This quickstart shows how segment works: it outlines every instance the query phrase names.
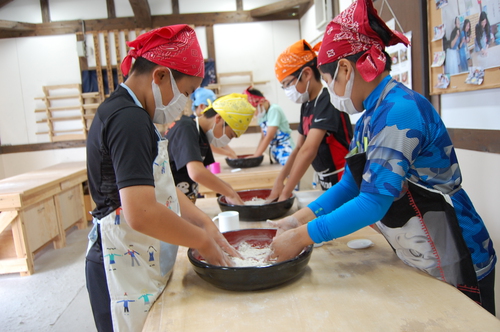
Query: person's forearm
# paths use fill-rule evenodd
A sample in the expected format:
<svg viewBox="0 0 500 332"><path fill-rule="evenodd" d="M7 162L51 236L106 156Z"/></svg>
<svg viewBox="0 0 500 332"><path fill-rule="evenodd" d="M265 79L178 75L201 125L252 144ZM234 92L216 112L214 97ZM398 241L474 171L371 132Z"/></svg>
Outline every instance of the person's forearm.
<svg viewBox="0 0 500 332"><path fill-rule="evenodd" d="M283 190L282 195L289 196L300 181L303 176L306 172L309 166L310 166L316 155L313 150L302 147L299 151L295 159L301 162L294 163L291 169L289 174L288 179Z"/></svg>
<svg viewBox="0 0 500 332"><path fill-rule="evenodd" d="M141 191L139 195L135 194L137 190L133 195L131 190L126 190L133 187L120 189L120 194L124 216L131 228L137 231L147 235L172 244L195 248L205 247L210 240L208 234L201 228L180 217L173 211L166 206L156 201L154 191ZM186 197L182 195L181 199Z"/></svg>
<svg viewBox="0 0 500 332"><path fill-rule="evenodd" d="M277 127L268 127L268 130L267 135L262 138L257 149L255 153L255 155L262 155L265 151L276 134L277 130Z"/></svg>
<svg viewBox="0 0 500 332"><path fill-rule="evenodd" d="M230 197L237 195L235 191L230 185L219 178L203 167L197 167L194 171L188 166L189 177L194 181L212 190L213 191L225 196Z"/></svg>
<svg viewBox="0 0 500 332"><path fill-rule="evenodd" d="M292 152L289 156L287 160L287 161L283 167L276 180L277 181L281 181L281 183L283 183L287 177L288 177L296 159L298 152L299 154L299 149L297 148L292 151Z"/></svg>
<svg viewBox="0 0 500 332"><path fill-rule="evenodd" d="M260 155L264 154L264 153L269 145L269 144L271 140L272 139L268 139L268 136L265 136L260 142L254 154L255 156Z"/></svg>
<svg viewBox="0 0 500 332"><path fill-rule="evenodd" d="M224 155L232 159L235 159L237 156L235 152L228 146L227 146L223 148L216 147L212 145L211 144L211 149L213 153Z"/></svg>
<svg viewBox="0 0 500 332"><path fill-rule="evenodd" d="M361 193L360 195L344 204L334 211L328 214L322 215L307 224L309 236L317 243L327 241L347 235L380 220L387 212L393 202L394 197L377 194Z"/></svg>
<svg viewBox="0 0 500 332"><path fill-rule="evenodd" d="M293 215L301 225L306 224L312 220L316 218L316 216L310 208L306 207L304 207L293 214Z"/></svg>
<svg viewBox="0 0 500 332"><path fill-rule="evenodd" d="M181 217L194 225L201 227L206 227L207 223L213 223L211 219L202 211L183 193L177 188L177 194L179 202L180 207Z"/></svg>

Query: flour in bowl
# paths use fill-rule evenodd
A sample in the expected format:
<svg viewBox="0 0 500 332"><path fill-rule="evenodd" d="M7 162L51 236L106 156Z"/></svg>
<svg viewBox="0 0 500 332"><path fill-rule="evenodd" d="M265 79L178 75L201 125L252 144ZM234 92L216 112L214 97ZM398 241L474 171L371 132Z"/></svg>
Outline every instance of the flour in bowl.
<svg viewBox="0 0 500 332"><path fill-rule="evenodd" d="M271 252L271 248L269 244L263 247L255 247L248 243L249 242L244 241L238 245L237 250L243 258L231 257L235 267L249 267L266 266L271 265L275 262L266 260Z"/></svg>
<svg viewBox="0 0 500 332"><path fill-rule="evenodd" d="M258 197L253 197L251 200L247 201L244 202L245 205L265 205L266 200Z"/></svg>

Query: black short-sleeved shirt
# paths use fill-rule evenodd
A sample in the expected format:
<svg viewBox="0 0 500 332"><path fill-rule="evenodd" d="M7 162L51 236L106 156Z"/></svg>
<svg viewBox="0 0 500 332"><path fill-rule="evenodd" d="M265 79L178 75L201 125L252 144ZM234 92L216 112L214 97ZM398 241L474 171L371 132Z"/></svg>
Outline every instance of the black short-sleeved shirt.
<svg viewBox="0 0 500 332"><path fill-rule="evenodd" d="M215 161L206 135L192 117L183 116L171 126L167 133L169 158L171 171L177 187L189 197L198 195L198 184L189 177L188 171L186 166L189 162L196 161L202 162L204 166L210 165Z"/></svg>
<svg viewBox="0 0 500 332"><path fill-rule="evenodd" d="M316 99L302 104L300 123L298 130L299 133L307 137L309 130L315 128L325 130L327 132L320 145L316 156L312 163L314 170L318 172L322 172L326 170L329 173L344 167L345 161L345 157L348 152L349 143L352 137L352 127L349 116L344 112L339 111L331 104L328 89L324 87Z"/></svg>
<svg viewBox="0 0 500 332"><path fill-rule="evenodd" d="M133 99L125 88L119 86L115 92L99 106L88 134L87 145L87 169L90 193L96 204L96 208L92 213L94 217L101 219L121 206L119 190L125 187L140 185L147 185L154 186L153 163L158 153L158 136L151 118L144 109L136 105Z"/></svg>

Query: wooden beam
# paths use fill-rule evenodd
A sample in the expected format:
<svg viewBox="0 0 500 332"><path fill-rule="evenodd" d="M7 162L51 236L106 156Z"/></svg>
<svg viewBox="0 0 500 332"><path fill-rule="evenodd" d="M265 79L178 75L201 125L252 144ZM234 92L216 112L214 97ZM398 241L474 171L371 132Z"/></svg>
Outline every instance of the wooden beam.
<svg viewBox="0 0 500 332"><path fill-rule="evenodd" d="M307 12L314 4L314 1L312 0L308 1L310 2L300 5L298 11L299 19L303 17Z"/></svg>
<svg viewBox="0 0 500 332"><path fill-rule="evenodd" d="M487 130L467 129L447 128L455 148L490 153L500 154L500 130ZM72 148L85 147L87 142L84 140L76 140L74 141L70 141L47 143L43 143L19 145L6 145L0 146L0 154L6 154L48 150ZM252 125L245 133L260 133L260 128ZM290 123L291 130L297 130L299 123Z"/></svg>
<svg viewBox="0 0 500 332"><path fill-rule="evenodd" d="M469 129L465 129L447 128L449 133L452 141L455 148L461 149L500 154L500 149L500 130L485 130Z"/></svg>
<svg viewBox="0 0 500 332"><path fill-rule="evenodd" d="M40 0L40 4L42 17L42 21L43 23L47 23L51 22L50 13L49 4L48 0Z"/></svg>
<svg viewBox="0 0 500 332"><path fill-rule="evenodd" d="M10 31L8 30L19 32L35 32L37 25L37 24L18 22L2 20L0 20L0 35L2 31Z"/></svg>
<svg viewBox="0 0 500 332"><path fill-rule="evenodd" d="M215 46L214 39L214 35L213 26L207 26L206 29L207 52L208 51L207 57L210 59L216 60Z"/></svg>
<svg viewBox="0 0 500 332"><path fill-rule="evenodd" d="M106 2L108 18L116 18L116 13L114 0L106 0Z"/></svg>
<svg viewBox="0 0 500 332"><path fill-rule="evenodd" d="M265 18L252 17L249 11L220 12L214 13L179 14L152 16L152 28L176 24L192 24L198 26L208 26L216 24L239 23L259 22L273 20L283 20L298 19L298 15L293 17L290 13L298 12L294 9L280 13L266 16ZM11 29L12 22L4 21L8 23L3 30L0 23L0 38L10 38L40 36L71 34L82 32L82 20L74 20L72 21L60 21L48 23L34 24L14 22L25 27L22 29ZM84 21L86 32L110 30L121 30L137 28L147 28L139 25L133 17L121 17L123 18L87 20Z"/></svg>
<svg viewBox="0 0 500 332"><path fill-rule="evenodd" d="M100 100L104 100L105 99L105 95L103 79L102 70L102 63L100 45L99 36L99 32L95 31L93 33L94 50L95 54L96 70L97 77L98 89Z"/></svg>
<svg viewBox="0 0 500 332"><path fill-rule="evenodd" d="M310 0L284 0L272 4L256 8L250 11L251 17L261 17L273 14L287 10L310 2Z"/></svg>
<svg viewBox="0 0 500 332"><path fill-rule="evenodd" d="M78 140L76 141L69 141L49 143L26 144L22 145L5 145L1 146L0 154L5 154L27 152L39 151L50 150L71 148L86 147L86 140Z"/></svg>
<svg viewBox="0 0 500 332"><path fill-rule="evenodd" d="M179 3L179 1L177 0L171 0L172 10L172 14L180 14Z"/></svg>
<svg viewBox="0 0 500 332"><path fill-rule="evenodd" d="M0 8L13 1L14 0L0 0Z"/></svg>
<svg viewBox="0 0 500 332"><path fill-rule="evenodd" d="M236 5L237 11L243 11L243 0L236 0Z"/></svg>
<svg viewBox="0 0 500 332"><path fill-rule="evenodd" d="M152 20L150 8L147 0L129 0L131 6L138 26L144 28L148 27L152 27Z"/></svg>

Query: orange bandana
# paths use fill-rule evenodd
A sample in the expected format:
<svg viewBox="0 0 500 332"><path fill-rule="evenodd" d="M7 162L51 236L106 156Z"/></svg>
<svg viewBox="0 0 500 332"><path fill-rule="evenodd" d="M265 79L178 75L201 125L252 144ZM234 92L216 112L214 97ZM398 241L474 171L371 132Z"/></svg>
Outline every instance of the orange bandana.
<svg viewBox="0 0 500 332"><path fill-rule="evenodd" d="M316 45L314 49L303 39L288 47L284 52L280 54L276 62L275 67L275 73L277 78L279 82L282 82L284 78L292 74L301 68L307 63L311 61L317 57L316 52L320 45Z"/></svg>

